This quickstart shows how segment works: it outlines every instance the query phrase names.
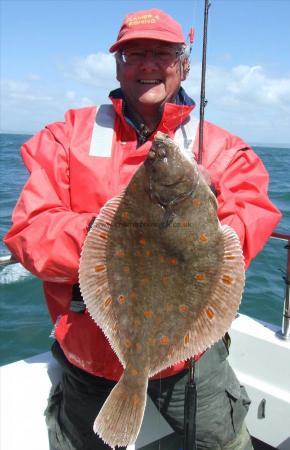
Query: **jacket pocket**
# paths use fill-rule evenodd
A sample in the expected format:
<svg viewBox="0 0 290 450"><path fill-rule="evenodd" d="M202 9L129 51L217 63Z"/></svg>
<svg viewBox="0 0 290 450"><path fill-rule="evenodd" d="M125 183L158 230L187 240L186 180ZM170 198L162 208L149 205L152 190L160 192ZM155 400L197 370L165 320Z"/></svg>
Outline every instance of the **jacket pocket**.
<svg viewBox="0 0 290 450"><path fill-rule="evenodd" d="M240 385L240 384L233 371L229 366L228 378L228 382L225 390L230 404L231 416L232 424L234 432L237 433L240 429L247 413L251 402L249 397L244 386Z"/></svg>

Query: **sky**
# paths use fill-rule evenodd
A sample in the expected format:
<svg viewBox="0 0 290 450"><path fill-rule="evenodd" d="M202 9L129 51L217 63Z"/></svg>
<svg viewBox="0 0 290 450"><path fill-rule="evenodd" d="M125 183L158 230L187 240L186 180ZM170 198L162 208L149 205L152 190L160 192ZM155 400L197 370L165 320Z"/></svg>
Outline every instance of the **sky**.
<svg viewBox="0 0 290 450"><path fill-rule="evenodd" d="M0 0L1 10L1 54L0 58L1 100L0 131L5 132L35 133L49 123L61 120L68 109L109 102L108 93L119 85L115 78L115 62L108 49L116 39L122 20L127 13L148 8L158 8L164 10L181 23L185 35L188 35L191 25L195 30L195 40L192 50L190 75L183 86L197 104L196 114L200 113L199 106L204 0L12 0ZM290 144L290 0L212 0L209 14L206 83L206 97L208 101L205 113L206 119L240 136L249 143L278 144Z"/></svg>

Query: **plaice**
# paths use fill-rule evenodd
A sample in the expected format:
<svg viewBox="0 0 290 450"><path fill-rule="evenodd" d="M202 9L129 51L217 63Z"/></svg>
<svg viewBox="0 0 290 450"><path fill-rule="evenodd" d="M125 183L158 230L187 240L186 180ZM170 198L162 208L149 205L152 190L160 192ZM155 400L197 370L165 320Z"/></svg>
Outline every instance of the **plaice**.
<svg viewBox="0 0 290 450"><path fill-rule="evenodd" d="M220 224L216 212L217 206L215 198L199 171L197 164L187 158L167 135L158 132L146 160L136 173L123 193L109 201L101 210L88 235L82 251L80 267L80 283L81 291L89 313L107 337L124 368L124 373L105 402L94 423L94 430L110 447L130 445L136 441L142 422L146 401L146 394L149 377L174 364L203 351L223 336L230 326L239 306L244 286L244 260L238 237L231 228Z"/></svg>

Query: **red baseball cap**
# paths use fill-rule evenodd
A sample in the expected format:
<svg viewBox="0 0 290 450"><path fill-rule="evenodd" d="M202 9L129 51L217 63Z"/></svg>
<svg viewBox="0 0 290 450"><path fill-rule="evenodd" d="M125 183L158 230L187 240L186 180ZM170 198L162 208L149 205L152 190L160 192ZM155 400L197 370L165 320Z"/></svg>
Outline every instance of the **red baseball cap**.
<svg viewBox="0 0 290 450"><path fill-rule="evenodd" d="M110 47L109 51L112 53L118 50L123 43L134 39L153 39L173 43L178 43L185 44L185 39L180 24L170 16L158 9L151 9L134 12L136 13L130 13L126 16L118 34L116 42Z"/></svg>

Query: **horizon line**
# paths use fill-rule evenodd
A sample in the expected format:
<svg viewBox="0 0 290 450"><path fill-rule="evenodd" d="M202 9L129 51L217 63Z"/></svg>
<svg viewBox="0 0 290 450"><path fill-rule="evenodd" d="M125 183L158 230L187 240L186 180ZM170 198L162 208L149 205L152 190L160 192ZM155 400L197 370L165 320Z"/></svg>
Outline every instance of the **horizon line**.
<svg viewBox="0 0 290 450"><path fill-rule="evenodd" d="M273 143L253 142L249 142L249 145L255 147L255 146L259 147L263 146L270 147L275 146L279 148L289 148L290 150L290 143ZM0 130L0 134L28 135L31 136L35 135L38 132L20 131L10 131Z"/></svg>

